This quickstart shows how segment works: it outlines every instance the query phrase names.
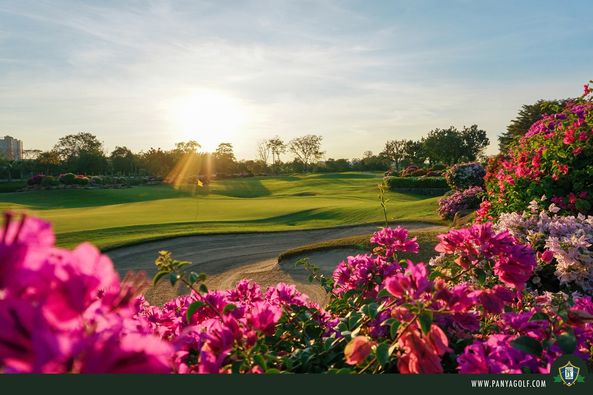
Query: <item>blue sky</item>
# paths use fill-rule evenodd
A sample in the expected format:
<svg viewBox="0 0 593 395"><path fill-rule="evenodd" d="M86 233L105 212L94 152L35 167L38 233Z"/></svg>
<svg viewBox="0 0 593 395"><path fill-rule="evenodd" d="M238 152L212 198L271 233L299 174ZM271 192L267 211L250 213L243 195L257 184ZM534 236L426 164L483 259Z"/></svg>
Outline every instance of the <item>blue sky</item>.
<svg viewBox="0 0 593 395"><path fill-rule="evenodd" d="M287 139L312 132L323 135L326 157L360 157L365 149L378 153L387 139L420 137L433 128L476 124L487 130L492 141L490 153L496 152L496 138L521 106L541 98L562 98L580 95L584 83L593 77L593 1L277 1L56 1L0 0L0 134L10 134L24 140L25 148L49 149L62 134L91 130L103 140L108 150L123 144L137 151L153 146L172 147L174 142L192 138L211 148L219 142L231 140L240 159L255 156L255 141L278 134Z"/></svg>

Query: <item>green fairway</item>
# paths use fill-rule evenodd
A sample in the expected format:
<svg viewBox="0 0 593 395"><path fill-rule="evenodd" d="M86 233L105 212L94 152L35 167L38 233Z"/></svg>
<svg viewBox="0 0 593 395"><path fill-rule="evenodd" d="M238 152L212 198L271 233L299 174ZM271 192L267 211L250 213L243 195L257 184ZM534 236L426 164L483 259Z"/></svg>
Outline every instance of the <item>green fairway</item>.
<svg viewBox="0 0 593 395"><path fill-rule="evenodd" d="M0 194L0 209L24 209L53 222L60 245L71 246L87 239L104 249L157 238L203 233L294 230L378 222L382 221L383 215L379 202L377 185L382 181L381 175L376 173L341 173L337 174L317 174L298 176L256 177L216 181L196 193L190 188L175 189L167 185L143 186L124 189L52 190ZM387 192L389 219L442 223L436 214L437 198L404 193Z"/></svg>

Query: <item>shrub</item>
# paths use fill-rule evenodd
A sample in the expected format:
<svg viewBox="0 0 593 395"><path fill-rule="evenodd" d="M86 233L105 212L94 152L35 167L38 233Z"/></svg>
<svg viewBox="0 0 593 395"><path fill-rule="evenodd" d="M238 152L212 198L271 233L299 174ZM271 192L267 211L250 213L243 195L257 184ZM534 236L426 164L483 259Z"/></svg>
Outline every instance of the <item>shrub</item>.
<svg viewBox="0 0 593 395"><path fill-rule="evenodd" d="M90 184L96 185L100 185L104 183L103 177L98 176L94 176L90 178Z"/></svg>
<svg viewBox="0 0 593 395"><path fill-rule="evenodd" d="M44 176L41 182L41 185L45 187L47 187L59 185L59 180L52 176L47 175L49 176Z"/></svg>
<svg viewBox="0 0 593 395"><path fill-rule="evenodd" d="M480 205L484 191L481 187L475 186L462 191L455 191L450 195L439 200L439 207L438 212L441 217L445 219L452 219L458 212L478 209Z"/></svg>
<svg viewBox="0 0 593 395"><path fill-rule="evenodd" d="M418 169L413 171L406 176L409 176L414 177L418 177L426 175L428 171L425 169L420 168Z"/></svg>
<svg viewBox="0 0 593 395"><path fill-rule="evenodd" d="M66 173L59 176L59 182L60 182L65 185L74 185L76 181L76 175L72 173Z"/></svg>
<svg viewBox="0 0 593 395"><path fill-rule="evenodd" d="M410 189L419 189L423 188L430 189L448 189L448 185L443 177L386 177L384 180L389 189L393 190L401 188Z"/></svg>
<svg viewBox="0 0 593 395"><path fill-rule="evenodd" d="M406 177L410 176L419 169L419 167L415 165L409 165L399 173L401 177Z"/></svg>
<svg viewBox="0 0 593 395"><path fill-rule="evenodd" d="M496 225L497 229L507 230L515 237L522 242L531 245L534 250L538 251L538 266L537 275L532 284L533 288L540 288L544 291L558 291L560 286L564 292L571 293L575 291L580 292L593 293L593 237L593 216L558 216L560 208L553 203L535 200L530 203L529 210L522 213L502 213Z"/></svg>
<svg viewBox="0 0 593 395"><path fill-rule="evenodd" d="M75 178L74 183L77 185L88 185L90 180L88 177L81 175L76 175Z"/></svg>
<svg viewBox="0 0 593 395"><path fill-rule="evenodd" d="M443 164L436 164L431 167L431 170L436 171L442 171L447 169L447 166Z"/></svg>
<svg viewBox="0 0 593 395"><path fill-rule="evenodd" d="M45 176L42 174L38 174L31 177L27 180L27 184L31 186L36 185L40 185L42 181Z"/></svg>
<svg viewBox="0 0 593 395"><path fill-rule="evenodd" d="M483 218L489 216L493 218L504 212L520 212L526 210L532 200L539 200L544 194L566 214L584 213L592 213L593 193L593 98L593 94L586 85L586 95L575 101L567 102L561 113L544 116L532 125L528 132L516 142L510 145L508 151L490 161L486 178L486 187L488 194L488 201L483 203L481 212Z"/></svg>
<svg viewBox="0 0 593 395"><path fill-rule="evenodd" d="M483 187L484 185L484 177L486 172L483 166L478 163L474 162L472 163L468 163L453 165L445 172L445 178L448 184L452 189L460 191L476 186Z"/></svg>

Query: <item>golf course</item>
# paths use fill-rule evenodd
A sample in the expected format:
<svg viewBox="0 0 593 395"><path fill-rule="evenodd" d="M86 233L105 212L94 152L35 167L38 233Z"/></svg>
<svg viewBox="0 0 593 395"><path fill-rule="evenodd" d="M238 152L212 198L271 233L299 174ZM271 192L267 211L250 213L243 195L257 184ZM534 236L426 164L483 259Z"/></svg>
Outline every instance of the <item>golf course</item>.
<svg viewBox="0 0 593 395"><path fill-rule="evenodd" d="M25 211L51 221L56 232L59 246L71 247L87 239L103 250L154 240L179 236L220 233L264 232L313 229L385 222L380 202L378 186L382 181L382 174L370 172L349 172L284 176L250 177L214 181L205 187L183 186L176 188L166 184L141 186L119 189L76 189L40 190L0 194L0 209ZM443 224L436 213L438 197L408 193L386 192L388 219L392 221L410 221Z"/></svg>

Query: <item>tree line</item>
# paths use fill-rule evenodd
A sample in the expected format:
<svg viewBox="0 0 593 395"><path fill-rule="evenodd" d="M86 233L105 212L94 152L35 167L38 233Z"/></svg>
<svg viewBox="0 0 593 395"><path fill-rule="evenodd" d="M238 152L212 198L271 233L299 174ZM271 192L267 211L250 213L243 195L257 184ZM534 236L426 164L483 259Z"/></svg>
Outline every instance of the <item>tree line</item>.
<svg viewBox="0 0 593 395"><path fill-rule="evenodd" d="M277 136L257 142L257 158L250 160L237 160L231 143L221 143L213 153L202 152L199 142L191 140L177 143L172 149L152 148L136 153L124 146L118 146L108 153L98 137L88 132L69 134L59 139L52 149L45 151L33 150L27 151L25 160L14 162L4 161L1 167L4 171L3 178L21 178L34 174L55 175L68 172L90 175L152 176L167 178L170 174L225 177L248 175L284 174L306 172L383 171L391 167L399 169L408 164L422 165L449 164L475 160L488 144L486 132L473 125L460 131L453 127L433 130L420 140L388 140L383 149L378 155L366 150L359 159L329 158L323 160L325 153L322 149L323 136L312 134L299 137L287 141Z"/></svg>

